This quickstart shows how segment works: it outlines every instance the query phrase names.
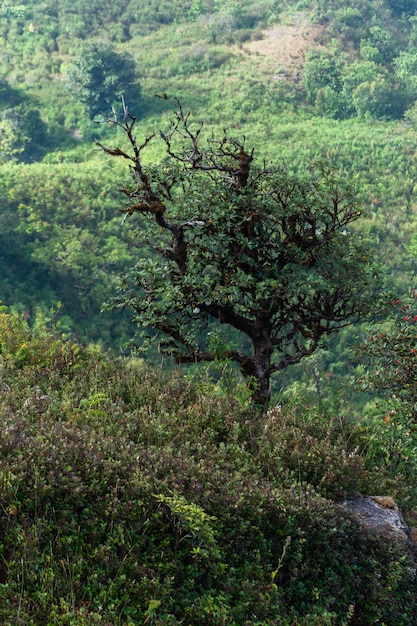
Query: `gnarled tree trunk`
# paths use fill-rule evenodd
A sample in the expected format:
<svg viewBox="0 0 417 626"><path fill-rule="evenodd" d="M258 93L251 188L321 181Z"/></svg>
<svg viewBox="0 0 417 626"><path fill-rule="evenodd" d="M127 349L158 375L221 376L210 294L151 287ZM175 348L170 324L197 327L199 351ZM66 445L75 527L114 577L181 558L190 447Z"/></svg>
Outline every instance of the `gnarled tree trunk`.
<svg viewBox="0 0 417 626"><path fill-rule="evenodd" d="M272 371L271 360L273 349L272 343L268 332L265 330L257 336L252 338L253 349L251 358L244 362L241 367L243 374L247 377L249 381L248 385L252 392L252 400L257 404L264 405L268 403L270 398L270 379Z"/></svg>

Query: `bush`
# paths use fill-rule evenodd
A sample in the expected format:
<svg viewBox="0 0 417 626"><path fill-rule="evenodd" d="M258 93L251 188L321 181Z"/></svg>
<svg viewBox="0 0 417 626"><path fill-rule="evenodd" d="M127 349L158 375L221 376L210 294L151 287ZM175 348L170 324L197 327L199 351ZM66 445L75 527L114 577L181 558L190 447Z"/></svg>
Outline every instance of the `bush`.
<svg viewBox="0 0 417 626"><path fill-rule="evenodd" d="M356 459L346 461L336 468L336 449L343 438L334 422L310 458L301 444L312 450L313 437L321 438L326 431L323 420L315 427L315 417L296 419L296 412L286 419L276 408L265 417L237 398L211 393L208 383L199 387L177 373L166 379L158 370L150 371L124 361L110 361L54 335L44 327L34 332L17 316L2 312L1 317L0 492L0 617L2 623L53 624L159 624L302 625L345 624L354 613L360 623L410 624L415 606L414 589L401 548L368 535L344 508L316 494L307 481L321 485L324 493L336 493L330 484L340 481L348 491ZM296 483L291 447L299 444L303 484ZM318 456L321 449L332 468L329 474ZM292 441L283 441L293 431Z"/></svg>

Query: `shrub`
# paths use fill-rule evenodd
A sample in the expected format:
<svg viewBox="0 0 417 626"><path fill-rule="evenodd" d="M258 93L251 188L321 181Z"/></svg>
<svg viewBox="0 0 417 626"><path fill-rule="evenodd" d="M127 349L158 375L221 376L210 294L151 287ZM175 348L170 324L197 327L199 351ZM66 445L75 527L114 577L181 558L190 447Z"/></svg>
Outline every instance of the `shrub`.
<svg viewBox="0 0 417 626"><path fill-rule="evenodd" d="M346 446L335 422L326 429L324 419L315 424L317 414L302 418L295 411L285 419L275 408L265 417L237 398L211 391L208 382L201 388L177 373L167 378L158 370L139 369L126 361L112 361L55 336L44 327L34 332L16 315L1 313L0 493L0 619L3 624L99 624L215 624L276 626L346 624L354 613L359 623L409 624L416 609L414 587L402 549L370 535L340 506L316 494L307 481L317 484L323 493L336 493L331 482L340 480L346 490L354 487L343 475L354 471L348 458L336 468L336 448ZM302 484L296 478L291 448L297 440L303 443ZM329 474L313 448L314 439L332 467Z"/></svg>

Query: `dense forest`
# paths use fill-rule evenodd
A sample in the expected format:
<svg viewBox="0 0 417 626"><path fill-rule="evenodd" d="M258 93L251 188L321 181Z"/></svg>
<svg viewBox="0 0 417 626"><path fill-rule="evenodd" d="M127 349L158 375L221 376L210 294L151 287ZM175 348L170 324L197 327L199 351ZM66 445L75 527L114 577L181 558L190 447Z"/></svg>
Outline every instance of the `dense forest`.
<svg viewBox="0 0 417 626"><path fill-rule="evenodd" d="M417 0L378 0L280 0L120 0L115 3L24 0L0 4L0 302L0 357L1 465L0 614L3 624L225 624L266 625L417 624L414 566L409 549L368 533L339 504L354 494L389 493L397 500L410 526L417 525L415 398L415 274L417 270ZM272 162L293 178L314 177L318 167L327 167L352 186L362 214L350 229L376 259L374 281L368 291L379 299L367 321L330 336L319 351L273 376L270 409L256 407L231 361L178 367L156 347L145 352L129 309L109 305L120 289L121 276L152 253L140 243L144 230L140 216L121 214L131 177L126 163L105 153L100 146L129 148L119 124L125 106L135 118L148 172L169 171L166 147L178 103L207 139L225 132L252 151L254 164L266 171ZM146 142L153 132L163 140Z"/></svg>

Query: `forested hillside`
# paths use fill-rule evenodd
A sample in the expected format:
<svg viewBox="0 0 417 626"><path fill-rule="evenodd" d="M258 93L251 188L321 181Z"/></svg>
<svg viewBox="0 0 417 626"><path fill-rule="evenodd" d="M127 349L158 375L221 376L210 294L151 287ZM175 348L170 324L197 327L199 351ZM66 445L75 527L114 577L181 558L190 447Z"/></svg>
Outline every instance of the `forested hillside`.
<svg viewBox="0 0 417 626"><path fill-rule="evenodd" d="M2 195L0 264L2 280L1 300L33 318L37 308L59 320L62 330L86 343L94 341L114 350L122 349L135 333L127 312L99 312L115 292L117 276L133 265L137 254L133 231L119 226L121 198L117 191L127 180L118 163L110 163L95 145L95 139L118 141L113 129L101 122L108 118L113 104L120 110L120 97L123 93L130 110L140 118L142 136L170 125L166 114L175 107L175 97L191 110L194 120L204 119L207 135L221 127L247 139L260 163L264 159L284 164L291 172L305 172L313 161L324 160L355 183L365 211L358 227L376 248L384 264L385 290L401 293L411 288L415 269L416 239L414 235L415 135L417 73L416 32L413 3L368 2L342 3L225 2L204 0L189 2L148 2L105 5L80 2L3 4L1 17L0 168ZM345 341L332 341L332 356L302 367L302 371L347 372ZM146 157L158 163L163 155L150 146ZM275 383L280 390L288 389L287 373ZM166 93L170 99L154 96Z"/></svg>
<svg viewBox="0 0 417 626"><path fill-rule="evenodd" d="M416 31L413 2L298 3L201 1L128 3L107 5L79 2L3 4L1 19L1 101L0 173L3 192L1 264L2 300L32 316L37 306L46 311L62 302L61 318L64 328L85 341L103 342L107 347L121 345L131 330L128 321L118 314L99 315L100 306L112 293L115 276L130 264L136 252L129 233L118 227L118 208L122 205L117 190L124 178L95 147L93 140L111 135L111 129L97 122L106 119L123 93L131 111L141 118L144 136L158 127L167 128L166 112L175 107L174 97L178 97L197 119L204 119L208 130L226 127L252 144L258 157L279 161L292 171L304 171L314 159L327 159L337 169L356 181L365 212L360 228L377 245L386 266L385 274L389 287L402 292L411 285L415 267L414 207L415 153L415 110L417 79ZM157 162L162 155L151 152L147 156ZM168 101L153 95L167 93ZM40 193L40 180L48 183Z"/></svg>

